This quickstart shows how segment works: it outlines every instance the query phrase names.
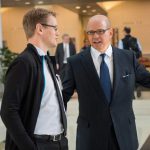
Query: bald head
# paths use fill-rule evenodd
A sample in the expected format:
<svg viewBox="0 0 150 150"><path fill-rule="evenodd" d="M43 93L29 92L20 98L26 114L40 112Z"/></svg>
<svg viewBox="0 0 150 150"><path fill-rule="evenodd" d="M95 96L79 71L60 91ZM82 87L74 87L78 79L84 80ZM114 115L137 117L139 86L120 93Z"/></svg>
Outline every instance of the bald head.
<svg viewBox="0 0 150 150"><path fill-rule="evenodd" d="M111 26L110 20L108 19L109 18L103 15L96 15L92 17L91 17L88 22L87 27L87 31L90 30L90 26L93 26L94 23L94 25L98 24L102 24L102 25L106 27L104 28L110 28Z"/></svg>
<svg viewBox="0 0 150 150"><path fill-rule="evenodd" d="M103 15L96 15L92 17L91 17L88 22L87 27L87 33L89 41L91 46L98 50L98 51L105 52L111 43L112 35L113 35L113 31L111 27L111 24L108 18L109 17L107 17Z"/></svg>

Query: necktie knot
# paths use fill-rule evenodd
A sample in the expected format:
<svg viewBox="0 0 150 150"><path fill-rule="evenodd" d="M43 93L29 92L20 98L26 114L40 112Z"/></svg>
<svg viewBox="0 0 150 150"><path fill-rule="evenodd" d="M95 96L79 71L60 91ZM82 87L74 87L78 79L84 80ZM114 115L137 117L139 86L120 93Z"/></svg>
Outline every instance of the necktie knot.
<svg viewBox="0 0 150 150"><path fill-rule="evenodd" d="M43 56L44 58L47 62L48 63L52 63L51 60L50 56L46 55Z"/></svg>
<svg viewBox="0 0 150 150"><path fill-rule="evenodd" d="M48 58L47 57L49 56L45 55L40 56L40 57L43 61L44 59L47 60Z"/></svg>
<svg viewBox="0 0 150 150"><path fill-rule="evenodd" d="M44 55L44 57L47 61L48 58L48 55Z"/></svg>
<svg viewBox="0 0 150 150"><path fill-rule="evenodd" d="M106 55L105 53L104 53L100 55L102 59L103 62Z"/></svg>

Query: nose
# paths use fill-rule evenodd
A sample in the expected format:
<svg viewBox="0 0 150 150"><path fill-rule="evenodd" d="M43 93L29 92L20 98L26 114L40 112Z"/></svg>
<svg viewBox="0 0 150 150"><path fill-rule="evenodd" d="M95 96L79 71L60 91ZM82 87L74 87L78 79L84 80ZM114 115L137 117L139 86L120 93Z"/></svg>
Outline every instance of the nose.
<svg viewBox="0 0 150 150"><path fill-rule="evenodd" d="M93 38L98 38L99 36L99 35L96 31L93 36Z"/></svg>
<svg viewBox="0 0 150 150"><path fill-rule="evenodd" d="M99 35L96 31L93 36L95 36L99 37Z"/></svg>

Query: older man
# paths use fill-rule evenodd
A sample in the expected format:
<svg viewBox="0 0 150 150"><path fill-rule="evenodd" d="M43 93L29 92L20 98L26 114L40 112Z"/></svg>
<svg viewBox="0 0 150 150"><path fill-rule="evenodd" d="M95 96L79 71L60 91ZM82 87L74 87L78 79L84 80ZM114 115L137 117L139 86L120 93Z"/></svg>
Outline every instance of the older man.
<svg viewBox="0 0 150 150"><path fill-rule="evenodd" d="M57 30L57 21L54 12L45 9L37 8L38 9L33 9L26 13L23 19L23 25L24 29L28 42L28 44L24 51L16 58L9 68L7 72L5 86L4 94L2 102L2 107L1 111L2 119L7 129L6 145L5 149L8 150L68 150L68 143L66 137L66 118L61 95L58 83L54 73L53 67L49 58L47 55L47 50L52 47L55 47L57 44L58 31Z"/></svg>
<svg viewBox="0 0 150 150"><path fill-rule="evenodd" d="M112 28L109 19L105 16L101 15L97 15L90 18L87 25L87 33L88 37L91 47L73 57L68 59L67 74L65 79L63 83L63 93L65 104L69 100L73 93L76 88L79 100L79 114L77 122L77 137L76 150L137 150L138 144L135 122L135 117L133 111L132 104L132 100L134 89L135 81L142 85L150 88L150 74L143 66L139 65L132 51L120 50L111 46L111 41L113 34Z"/></svg>

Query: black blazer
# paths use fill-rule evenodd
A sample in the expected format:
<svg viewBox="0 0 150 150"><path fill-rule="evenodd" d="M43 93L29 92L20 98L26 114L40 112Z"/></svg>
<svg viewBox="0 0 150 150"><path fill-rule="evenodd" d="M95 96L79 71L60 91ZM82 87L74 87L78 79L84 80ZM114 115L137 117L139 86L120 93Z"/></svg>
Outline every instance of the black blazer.
<svg viewBox="0 0 150 150"><path fill-rule="evenodd" d="M36 150L36 147L32 139L37 119L39 111L42 95L44 87L44 77L42 71L42 61L40 57L32 44L28 44L26 49L16 58L10 66L7 72L5 84L4 96L3 97L1 111L1 116L4 123L6 127L8 132L7 132L5 149L8 150Z"/></svg>
<svg viewBox="0 0 150 150"><path fill-rule="evenodd" d="M61 69L63 65L64 56L64 52L63 43L59 43L57 46L55 55L56 59L56 64L59 64L60 68ZM76 52L75 45L71 43L69 43L69 47L70 55L71 56L75 54L76 54Z"/></svg>
<svg viewBox="0 0 150 150"><path fill-rule="evenodd" d="M66 78L63 83L63 94L65 105L72 95L75 88L78 94L79 104L79 115L77 121L77 141L76 150L108 150L109 134L110 130L113 125L118 143L121 150L137 150L138 144L135 122L135 117L133 112L132 103L132 99L135 85L135 81L142 85L150 88L150 73L141 65L139 65L134 56L133 52L114 48L113 49L114 78L113 81L113 93L112 100L110 104L108 104L107 100L102 90L100 83L99 77L96 71L90 52L90 47L84 51L68 59L67 72Z"/></svg>

